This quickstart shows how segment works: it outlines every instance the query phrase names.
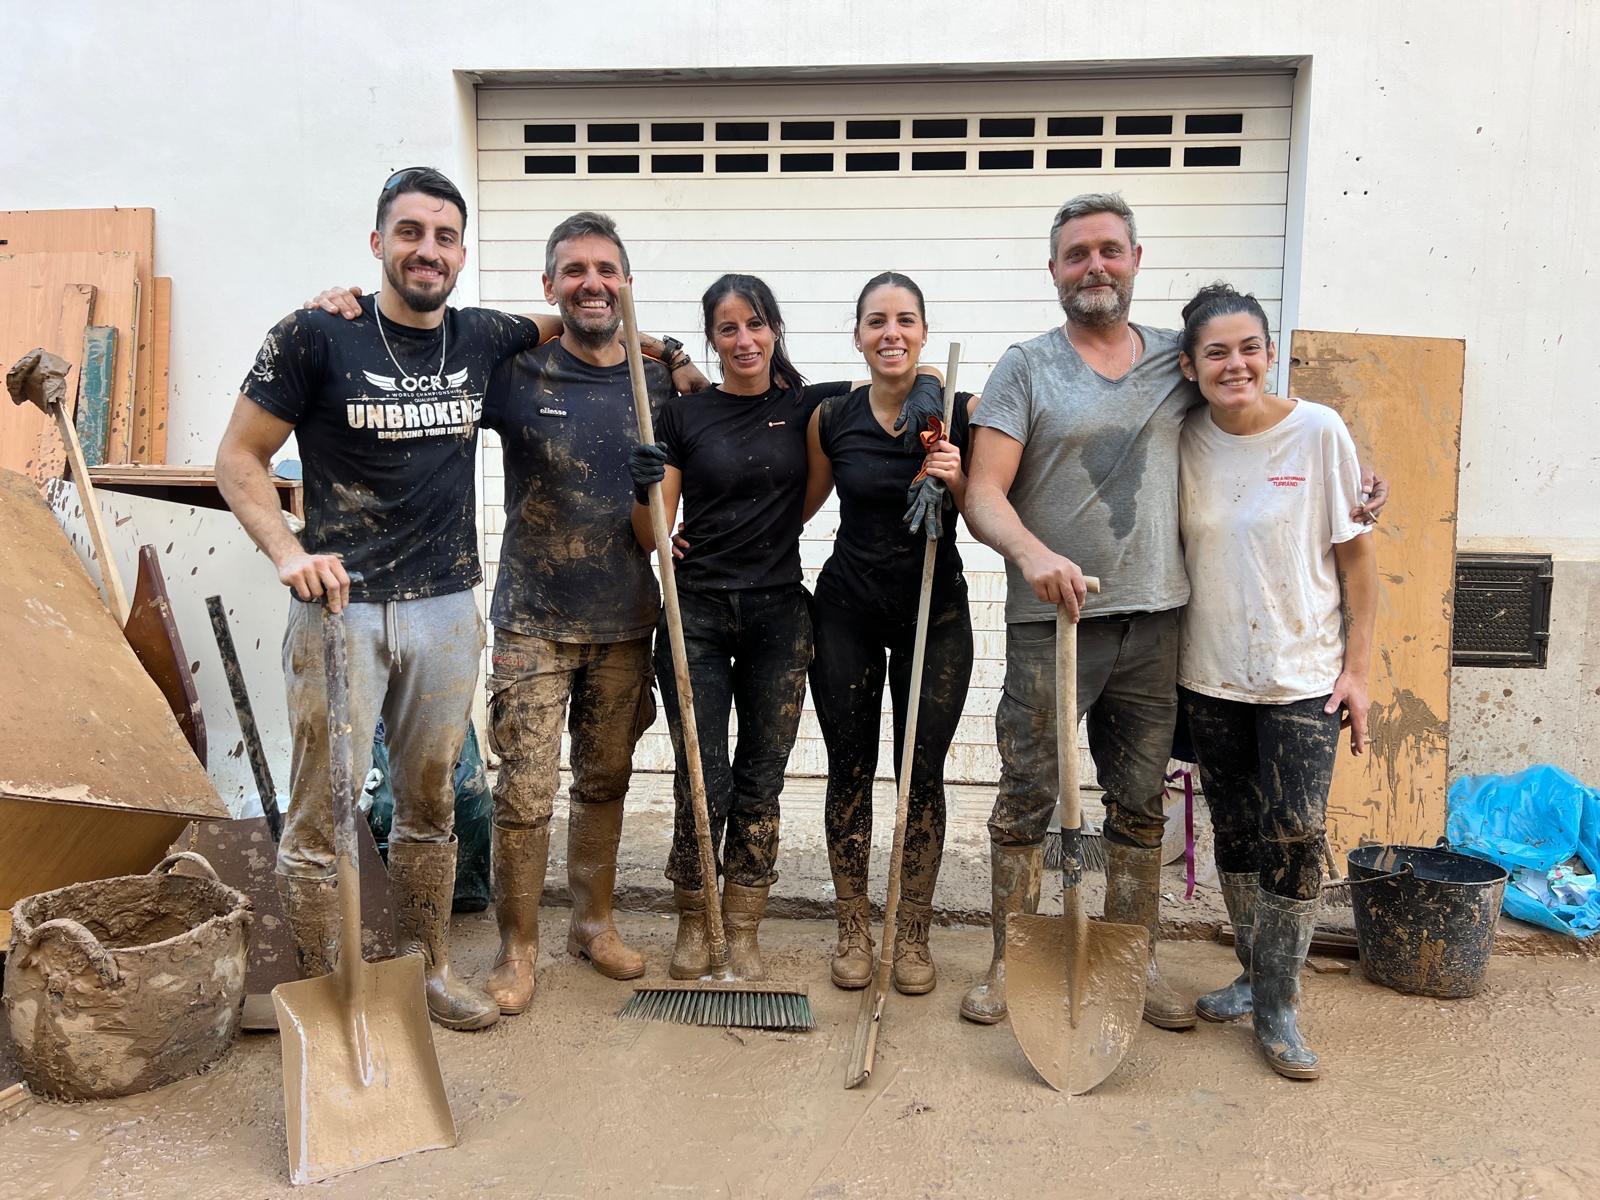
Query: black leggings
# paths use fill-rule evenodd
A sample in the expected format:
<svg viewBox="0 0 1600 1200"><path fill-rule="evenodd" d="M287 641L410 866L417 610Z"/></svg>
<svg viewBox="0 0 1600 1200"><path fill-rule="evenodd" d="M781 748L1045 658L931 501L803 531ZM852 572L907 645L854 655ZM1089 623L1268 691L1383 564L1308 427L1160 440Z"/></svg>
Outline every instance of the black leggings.
<svg viewBox="0 0 1600 1200"><path fill-rule="evenodd" d="M1179 695L1193 734L1205 797L1211 814L1218 871L1237 873L1259 872L1261 887L1274 894L1301 901L1316 897L1322 880L1322 840L1325 830L1326 804L1340 736L1340 715L1324 713L1327 696L1284 704L1255 704L1214 698L1179 687Z"/></svg>
<svg viewBox="0 0 1600 1200"><path fill-rule="evenodd" d="M829 756L824 825L836 889L840 895L860 895L866 887L872 828L872 789L878 760L883 690L886 676L892 698L896 777L900 770L915 632L915 610L905 619L890 619L817 601L815 608L815 656L810 675L814 703ZM930 613L909 798L907 834L902 867L902 884L909 900L930 903L939 865L945 830L944 762L963 710L973 665L973 640L968 606L964 597Z"/></svg>

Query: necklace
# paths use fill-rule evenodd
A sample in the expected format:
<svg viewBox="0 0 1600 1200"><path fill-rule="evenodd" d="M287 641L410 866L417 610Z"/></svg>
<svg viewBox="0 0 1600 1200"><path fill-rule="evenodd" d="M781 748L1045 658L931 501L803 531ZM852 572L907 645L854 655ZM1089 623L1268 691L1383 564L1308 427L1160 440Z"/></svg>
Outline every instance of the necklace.
<svg viewBox="0 0 1600 1200"><path fill-rule="evenodd" d="M403 368L394 354L384 331L379 302L375 300L374 311L380 335L390 360L396 367L399 379L404 380L417 378ZM441 357L438 373L434 376L435 388L443 387L444 368L446 361L448 332L446 323L441 321Z"/></svg>
<svg viewBox="0 0 1600 1200"><path fill-rule="evenodd" d="M1128 334L1130 349L1130 355L1127 369L1124 374L1132 371L1136 364L1138 353L1138 345L1131 323L1128 328ZM1083 352L1072 339L1070 332L1067 332L1067 339L1080 356L1084 357Z"/></svg>

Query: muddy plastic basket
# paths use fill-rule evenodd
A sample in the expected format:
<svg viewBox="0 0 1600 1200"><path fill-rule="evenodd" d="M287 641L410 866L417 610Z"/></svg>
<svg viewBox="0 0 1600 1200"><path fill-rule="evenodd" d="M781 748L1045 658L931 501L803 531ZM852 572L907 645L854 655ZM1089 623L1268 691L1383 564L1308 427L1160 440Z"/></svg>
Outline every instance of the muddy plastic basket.
<svg viewBox="0 0 1600 1200"><path fill-rule="evenodd" d="M1496 864L1439 848L1400 846L1364 846L1350 851L1347 858L1358 948L1364 973L1373 981L1402 992L1444 998L1463 998L1478 992L1489 960L1508 873Z"/></svg>
<svg viewBox="0 0 1600 1200"><path fill-rule="evenodd" d="M5 972L4 1003L19 1066L31 1091L58 1100L104 1099L145 1091L207 1068L225 1052L239 1030L251 909L247 896L221 883L202 856L184 852L164 859L151 873L76 884L21 900L12 910L13 932ZM197 863L209 879L168 873L182 859Z"/></svg>

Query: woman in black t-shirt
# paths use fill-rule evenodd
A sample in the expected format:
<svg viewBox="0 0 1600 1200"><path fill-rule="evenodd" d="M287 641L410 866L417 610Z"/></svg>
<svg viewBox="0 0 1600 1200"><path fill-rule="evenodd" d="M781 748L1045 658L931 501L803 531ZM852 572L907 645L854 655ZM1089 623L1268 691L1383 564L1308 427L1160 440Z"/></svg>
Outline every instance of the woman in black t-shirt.
<svg viewBox="0 0 1600 1200"><path fill-rule="evenodd" d="M733 972L742 979L764 979L756 933L775 874L782 777L798 731L812 649L812 627L801 573L799 538L803 522L826 494L825 486L808 508L807 420L823 397L848 391L849 383L805 386L784 348L782 318L769 287L751 275L724 275L702 297L706 336L722 362L721 386L666 402L656 425L657 445L634 452L666 461L662 492L669 516L683 498L685 551L676 572L711 826L725 880L722 904ZM677 692L663 613L656 644L656 668L675 752L675 829L666 875L673 880L680 919L670 976L695 979L706 972L705 917ZM648 508L640 502L632 519L641 545L655 549ZM729 756L729 706L740 716L737 749Z"/></svg>
<svg viewBox="0 0 1600 1200"><path fill-rule="evenodd" d="M927 334L922 292L910 278L889 271L869 281L858 299L854 334L871 374L871 384L825 401L809 421L809 462L816 487L830 481L840 493L840 521L832 554L820 572L814 611L815 658L810 673L813 698L829 756L825 825L840 928L830 976L839 988L865 988L874 969L866 890L883 689L887 677L892 699L896 775L900 766L926 536L907 531L907 498L922 470L942 483L958 508L964 500L970 394L959 394L950 428L928 453L914 428L893 432L914 381ZM902 867L893 976L896 989L909 995L930 992L937 980L926 942L945 829L943 764L962 712L973 665L973 639L953 513L944 513L938 538Z"/></svg>

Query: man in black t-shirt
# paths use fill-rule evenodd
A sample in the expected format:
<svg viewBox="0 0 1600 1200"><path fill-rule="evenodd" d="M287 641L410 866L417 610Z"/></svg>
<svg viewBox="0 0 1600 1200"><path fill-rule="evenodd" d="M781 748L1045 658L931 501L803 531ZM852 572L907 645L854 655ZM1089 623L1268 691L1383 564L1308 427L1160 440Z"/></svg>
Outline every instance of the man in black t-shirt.
<svg viewBox="0 0 1600 1200"><path fill-rule="evenodd" d="M634 744L653 720L650 655L660 598L649 555L638 545L630 523L634 492L626 461L638 438L633 395L619 329L618 285L629 279L628 256L613 222L602 214L581 212L560 223L547 240L544 280L546 300L558 306L564 328L560 340L517 355L493 375L482 422L500 435L504 454L506 523L491 613L494 635L489 711L491 744L501 758L494 805L495 900L502 945L486 987L505 1013L522 1012L534 996L539 912L564 721L571 734L568 875L572 912L567 948L613 979L635 979L644 971L644 957L624 943L610 916L617 856ZM672 392L666 367L651 360L645 367L653 406Z"/></svg>
<svg viewBox="0 0 1600 1200"><path fill-rule="evenodd" d="M235 514L293 592L283 652L293 739L291 801L276 865L304 974L328 973L336 965L338 913L330 797L325 683L317 599L346 615L353 766L368 764L377 716L387 722L395 800L388 864L396 898L399 952L424 955L429 1010L436 1022L454 1029L483 1029L499 1017L499 1005L451 973L447 947L455 867L452 773L463 743L485 634L472 589L481 579L475 529L474 446L484 393L495 364L541 340L536 322L483 309L449 309L445 304L465 260L466 203L448 179L429 168L411 168L392 175L380 194L371 249L383 263L384 285L352 321L315 311L293 313L271 329L246 380L216 458L218 484ZM269 475L270 459L294 432L305 471L306 526L299 539L285 525Z"/></svg>

